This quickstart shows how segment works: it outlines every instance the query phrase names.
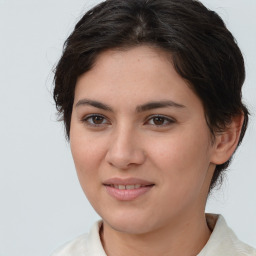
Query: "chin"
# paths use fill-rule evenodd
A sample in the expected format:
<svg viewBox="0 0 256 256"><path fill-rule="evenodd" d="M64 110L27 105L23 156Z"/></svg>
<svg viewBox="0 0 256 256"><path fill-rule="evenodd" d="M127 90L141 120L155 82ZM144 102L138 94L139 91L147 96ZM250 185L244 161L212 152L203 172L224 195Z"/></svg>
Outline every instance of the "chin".
<svg viewBox="0 0 256 256"><path fill-rule="evenodd" d="M153 219L148 216L138 216L137 214L132 216L127 216L127 214L123 214L118 216L114 214L112 214L109 218L105 216L107 218L103 218L104 223L105 223L114 230L123 233L141 235L139 234L144 234L150 232L152 228L152 220Z"/></svg>
<svg viewBox="0 0 256 256"><path fill-rule="evenodd" d="M122 222L124 223L108 223L109 226L114 230L119 232L128 234L139 235L144 234L149 232L151 230L149 230L147 225L136 225L135 223L131 224L130 223L126 223Z"/></svg>

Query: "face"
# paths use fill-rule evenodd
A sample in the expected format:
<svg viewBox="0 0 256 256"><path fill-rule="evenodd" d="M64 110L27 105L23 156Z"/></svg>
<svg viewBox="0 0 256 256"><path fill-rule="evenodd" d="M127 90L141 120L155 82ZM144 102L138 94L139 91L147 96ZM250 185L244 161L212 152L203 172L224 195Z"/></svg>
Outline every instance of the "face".
<svg viewBox="0 0 256 256"><path fill-rule="evenodd" d="M115 230L135 234L148 232L174 224L203 212L214 167L211 161L214 151L210 132L206 123L202 103L185 82L176 72L164 52L145 46L141 46L124 51L110 50L103 52L97 59L93 68L78 79L75 91L74 103L71 121L70 138L71 149L80 183L89 201L102 218L105 224Z"/></svg>

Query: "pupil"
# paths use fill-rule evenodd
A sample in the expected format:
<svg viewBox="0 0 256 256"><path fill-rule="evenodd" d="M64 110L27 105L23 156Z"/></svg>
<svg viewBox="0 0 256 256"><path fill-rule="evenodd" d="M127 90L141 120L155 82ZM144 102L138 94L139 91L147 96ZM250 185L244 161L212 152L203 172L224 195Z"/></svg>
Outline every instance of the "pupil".
<svg viewBox="0 0 256 256"><path fill-rule="evenodd" d="M93 122L96 124L101 124L103 120L103 117L98 116L94 116L93 118Z"/></svg>
<svg viewBox="0 0 256 256"><path fill-rule="evenodd" d="M154 119L154 123L157 125L162 125L164 122L164 118L160 117L155 117Z"/></svg>

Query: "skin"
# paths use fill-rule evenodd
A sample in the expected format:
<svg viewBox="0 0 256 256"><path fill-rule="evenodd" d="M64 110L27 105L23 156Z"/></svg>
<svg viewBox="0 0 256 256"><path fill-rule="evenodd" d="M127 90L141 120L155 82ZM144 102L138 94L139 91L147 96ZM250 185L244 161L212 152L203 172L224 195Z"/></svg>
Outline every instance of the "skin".
<svg viewBox="0 0 256 256"><path fill-rule="evenodd" d="M210 183L216 164L226 161L234 151L239 133L239 125L234 125L235 132L224 133L216 137L214 144L211 139L211 135L205 119L203 106L200 100L189 87L186 81L179 76L168 59L168 55L161 50L144 46L141 46L122 51L118 50L108 50L99 55L92 69L79 77L75 91L74 105L71 119L70 140L71 149L80 183L89 201L103 220L102 243L108 256L137 255L197 255L209 239L210 233L206 223L204 211ZM115 177L124 178L134 177L149 181L154 184L151 190L132 201L121 201L109 196L103 184L107 179ZM138 106L152 102L169 101L176 102L170 106L164 106L143 111ZM100 105L90 104L92 100L108 106L106 110ZM154 118L155 115L161 115L161 118ZM92 113L99 117L91 117ZM240 118L237 123L241 123Z"/></svg>

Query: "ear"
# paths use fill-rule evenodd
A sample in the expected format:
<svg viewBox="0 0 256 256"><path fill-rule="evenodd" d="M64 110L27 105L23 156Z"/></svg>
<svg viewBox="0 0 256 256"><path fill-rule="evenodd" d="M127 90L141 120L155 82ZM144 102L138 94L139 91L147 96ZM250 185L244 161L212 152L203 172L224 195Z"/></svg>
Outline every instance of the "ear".
<svg viewBox="0 0 256 256"><path fill-rule="evenodd" d="M222 164L230 159L230 158L234 152L236 150L239 139L241 132L242 127L244 120L244 115L238 115L234 117L233 117L232 121L224 131L216 134L215 139L213 153L211 158L211 162L217 165Z"/></svg>

